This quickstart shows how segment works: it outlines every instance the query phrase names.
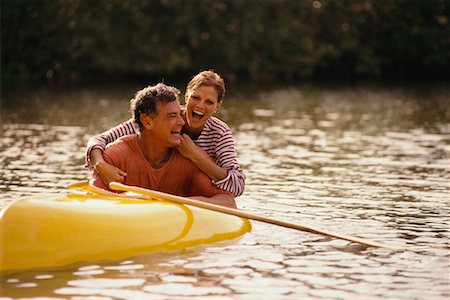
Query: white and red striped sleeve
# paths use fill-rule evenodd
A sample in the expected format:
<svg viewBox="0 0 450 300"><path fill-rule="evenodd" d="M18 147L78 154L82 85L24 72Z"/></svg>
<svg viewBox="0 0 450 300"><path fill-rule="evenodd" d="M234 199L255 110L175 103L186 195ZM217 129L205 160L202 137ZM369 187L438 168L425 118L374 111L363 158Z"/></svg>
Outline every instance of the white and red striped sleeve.
<svg viewBox="0 0 450 300"><path fill-rule="evenodd" d="M228 173L225 178L219 181L212 181L216 186L231 193L236 197L243 194L245 187L245 176L237 160L237 156L234 139L230 128L226 123L215 117L211 117L207 122L200 136L195 142L197 145L207 152L210 157L214 160L217 165L227 169Z"/></svg>
<svg viewBox="0 0 450 300"><path fill-rule="evenodd" d="M133 119L129 119L127 122L122 123L117 126L97 135L90 138L87 144L86 153L85 160L86 158L86 167L91 168L93 167L90 160L90 154L93 149L99 149L104 152L106 145L118 139L123 136L133 134L136 132Z"/></svg>

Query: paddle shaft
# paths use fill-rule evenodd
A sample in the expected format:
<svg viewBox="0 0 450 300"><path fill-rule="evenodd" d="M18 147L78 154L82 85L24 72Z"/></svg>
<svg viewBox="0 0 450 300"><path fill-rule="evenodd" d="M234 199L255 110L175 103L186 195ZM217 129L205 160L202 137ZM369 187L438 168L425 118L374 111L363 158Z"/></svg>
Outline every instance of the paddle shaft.
<svg viewBox="0 0 450 300"><path fill-rule="evenodd" d="M209 203L188 198L151 190L139 187L129 186L116 182L112 182L108 185L111 189L123 191L128 191L141 194L152 198L156 198L173 202L197 207L240 217L272 224L303 231L319 234L352 242L354 242L368 246L394 249L395 247L372 241L366 240L361 238L335 233L329 231L317 229L310 227L298 224L275 219L262 216L227 207L222 206Z"/></svg>

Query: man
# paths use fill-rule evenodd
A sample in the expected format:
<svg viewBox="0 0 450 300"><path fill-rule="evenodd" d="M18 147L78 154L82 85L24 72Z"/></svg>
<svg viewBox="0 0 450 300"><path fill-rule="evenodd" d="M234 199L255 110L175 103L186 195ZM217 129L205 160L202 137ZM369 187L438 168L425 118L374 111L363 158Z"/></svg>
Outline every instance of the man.
<svg viewBox="0 0 450 300"><path fill-rule="evenodd" d="M181 115L181 109L178 97L179 89L160 83L155 86L150 86L138 91L130 103L130 108L133 118L139 129L137 134L126 136L109 145L105 150L103 155L106 162L126 172L124 184L147 188L177 195L190 197L194 199L235 208L236 206L233 195L215 187L208 176L202 172L188 159L182 156L175 147L182 143L181 131L184 121ZM97 173L93 175L93 184L99 188L108 189Z"/></svg>

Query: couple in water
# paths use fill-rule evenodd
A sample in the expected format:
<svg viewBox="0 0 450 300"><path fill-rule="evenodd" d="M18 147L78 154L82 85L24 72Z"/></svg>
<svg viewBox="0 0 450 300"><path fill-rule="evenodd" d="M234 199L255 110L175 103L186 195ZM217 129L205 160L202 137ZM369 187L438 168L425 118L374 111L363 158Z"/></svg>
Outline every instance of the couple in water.
<svg viewBox="0 0 450 300"><path fill-rule="evenodd" d="M185 97L185 105L181 107L179 101L179 90L160 83L140 90L130 102L131 119L111 129L91 138L88 143L86 155L88 166L95 171L93 181L96 186L107 188L107 184L112 181L122 182L131 185L135 185L223 205L235 207L234 197L242 195L245 185L245 176L238 163L232 134L228 125L213 115L222 107L225 90L224 80L214 71L202 71L191 79L187 86Z"/></svg>

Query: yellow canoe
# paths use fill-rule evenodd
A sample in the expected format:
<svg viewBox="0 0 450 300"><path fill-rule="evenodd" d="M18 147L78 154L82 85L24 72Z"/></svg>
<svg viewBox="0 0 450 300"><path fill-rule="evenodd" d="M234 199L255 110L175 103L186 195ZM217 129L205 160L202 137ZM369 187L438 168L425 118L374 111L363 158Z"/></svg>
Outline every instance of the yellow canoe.
<svg viewBox="0 0 450 300"><path fill-rule="evenodd" d="M185 206L163 201L145 200L130 197L69 194L44 194L38 196L28 197L16 200L11 203L0 212L0 273L8 273L37 268L49 268L65 266L77 262L108 260L121 260L135 255L152 252L168 252L188 247L237 238L252 229L248 220L199 208Z"/></svg>

